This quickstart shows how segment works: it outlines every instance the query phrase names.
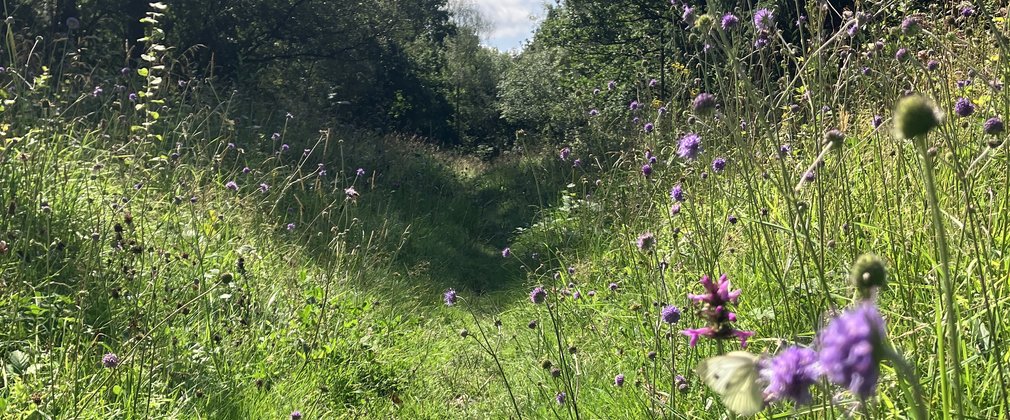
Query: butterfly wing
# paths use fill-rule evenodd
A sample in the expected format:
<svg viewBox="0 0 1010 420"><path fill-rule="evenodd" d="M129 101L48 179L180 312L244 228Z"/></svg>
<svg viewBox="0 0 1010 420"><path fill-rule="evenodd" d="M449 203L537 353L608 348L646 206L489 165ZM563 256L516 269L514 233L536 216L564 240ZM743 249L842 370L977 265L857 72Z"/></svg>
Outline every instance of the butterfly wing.
<svg viewBox="0 0 1010 420"><path fill-rule="evenodd" d="M758 357L750 353L736 350L725 355L713 357L702 361L697 368L697 373L710 388L721 396L724 405L732 411L743 416L753 415L761 411L764 405L763 392L757 383L758 377L757 361Z"/></svg>

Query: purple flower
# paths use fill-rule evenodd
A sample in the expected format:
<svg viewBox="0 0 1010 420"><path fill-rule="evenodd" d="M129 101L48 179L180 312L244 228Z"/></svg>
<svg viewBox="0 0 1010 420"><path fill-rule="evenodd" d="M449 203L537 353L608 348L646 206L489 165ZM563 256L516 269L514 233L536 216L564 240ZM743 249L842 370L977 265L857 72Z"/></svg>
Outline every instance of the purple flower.
<svg viewBox="0 0 1010 420"><path fill-rule="evenodd" d="M955 83L957 88L959 89L963 89L969 86L973 83L972 79L965 79L963 80L957 80Z"/></svg>
<svg viewBox="0 0 1010 420"><path fill-rule="evenodd" d="M128 100L132 102L137 102L138 98L139 99L137 94L135 93L130 93L128 96Z"/></svg>
<svg viewBox="0 0 1010 420"><path fill-rule="evenodd" d="M643 129L646 133L650 133L654 130L654 126L653 123L646 123Z"/></svg>
<svg viewBox="0 0 1010 420"><path fill-rule="evenodd" d="M542 287L538 286L531 291L530 296L530 300L535 304L540 304L544 302L546 298L546 291Z"/></svg>
<svg viewBox="0 0 1010 420"><path fill-rule="evenodd" d="M629 109L632 111L639 109L640 105L638 101L637 100L633 100L629 105Z"/></svg>
<svg viewBox="0 0 1010 420"><path fill-rule="evenodd" d="M608 286L609 290L614 291L615 291L619 288L618 287L617 283L613 282L611 282Z"/></svg>
<svg viewBox="0 0 1010 420"><path fill-rule="evenodd" d="M846 387L856 394L864 398L872 396L875 391L880 372L879 365L881 358L880 350L886 331L885 323L875 306L871 303L863 303L844 312L832 321L817 334L818 361L828 379L838 385Z"/></svg>
<svg viewBox="0 0 1010 420"><path fill-rule="evenodd" d="M955 114L961 117L967 117L971 115L975 112L975 105L969 99L961 97L957 100L954 108Z"/></svg>
<svg viewBox="0 0 1010 420"><path fill-rule="evenodd" d="M791 151L791 146L788 144L784 144L780 146L778 150L778 154L780 158L784 158L790 155Z"/></svg>
<svg viewBox="0 0 1010 420"><path fill-rule="evenodd" d="M641 170L642 174L646 177L650 177L653 171L652 167L649 163L642 165Z"/></svg>
<svg viewBox="0 0 1010 420"><path fill-rule="evenodd" d="M735 224L738 222L738 218L734 215L733 216L732 214L727 217L727 221L731 224Z"/></svg>
<svg viewBox="0 0 1010 420"><path fill-rule="evenodd" d="M689 25L693 25L696 17L694 13L695 12L695 8L685 5L682 14L682 19Z"/></svg>
<svg viewBox="0 0 1010 420"><path fill-rule="evenodd" d="M614 382L615 386L620 387L624 385L625 380L625 376L623 374L619 374L615 376Z"/></svg>
<svg viewBox="0 0 1010 420"><path fill-rule="evenodd" d="M778 355L764 363L760 370L760 374L768 384L764 392L773 400L791 400L798 404L807 404L811 402L812 398L809 387L816 384L820 375L817 363L817 353L812 349L793 346L786 349Z"/></svg>
<svg viewBox="0 0 1010 420"><path fill-rule="evenodd" d="M767 46L771 42L766 32L761 32L757 38L755 39L754 44L755 49L761 49Z"/></svg>
<svg viewBox="0 0 1010 420"><path fill-rule="evenodd" d="M276 141L280 140L281 136L281 134L276 132L271 135L271 139L274 141Z"/></svg>
<svg viewBox="0 0 1010 420"><path fill-rule="evenodd" d="M701 139L699 135L694 133L689 133L680 139L678 147L678 155L682 158L692 160L696 159L703 150L701 143Z"/></svg>
<svg viewBox="0 0 1010 420"><path fill-rule="evenodd" d="M712 163L712 167L713 171L717 173L721 172L725 169L726 165L726 161L724 158L718 157L714 159Z"/></svg>
<svg viewBox="0 0 1010 420"><path fill-rule="evenodd" d="M302 418L303 417L301 412L297 410L291 412L290 417L291 420L301 420Z"/></svg>
<svg viewBox="0 0 1010 420"><path fill-rule="evenodd" d="M509 247L505 247L501 252L501 254L503 258L507 258L511 255L511 251Z"/></svg>
<svg viewBox="0 0 1010 420"><path fill-rule="evenodd" d="M576 158L573 162L573 167L580 167L582 163L581 159L580 158Z"/></svg>
<svg viewBox="0 0 1010 420"><path fill-rule="evenodd" d="M671 205L670 212L670 216L674 216L678 215L681 211L681 204L679 203L675 203Z"/></svg>
<svg viewBox="0 0 1010 420"><path fill-rule="evenodd" d="M970 17L974 14L974 10L970 5L966 5L961 8L960 12L961 16L966 17L964 18Z"/></svg>
<svg viewBox="0 0 1010 420"><path fill-rule="evenodd" d="M936 60L929 60L926 66L929 71L934 71L938 69L940 65L940 63Z"/></svg>
<svg viewBox="0 0 1010 420"><path fill-rule="evenodd" d="M875 115L872 119L872 125L874 129L876 129L880 127L883 123L884 119L881 115Z"/></svg>
<svg viewBox="0 0 1010 420"><path fill-rule="evenodd" d="M693 100L692 107L695 113L699 115L707 115L712 113L716 106L716 99L714 95L707 93L701 93Z"/></svg>
<svg viewBox="0 0 1010 420"><path fill-rule="evenodd" d="M112 369L118 367L121 361L117 355L113 353L106 353L102 358L102 365L106 368Z"/></svg>
<svg viewBox="0 0 1010 420"><path fill-rule="evenodd" d="M810 170L804 173L804 181L807 182L813 182L816 178L816 171L814 170Z"/></svg>
<svg viewBox="0 0 1010 420"><path fill-rule="evenodd" d="M589 111L589 115L594 117L599 115L599 111L596 109L592 109Z"/></svg>
<svg viewBox="0 0 1010 420"><path fill-rule="evenodd" d="M671 190L670 195L672 199L676 201L681 202L685 201L686 196L681 184L677 183Z"/></svg>
<svg viewBox="0 0 1010 420"><path fill-rule="evenodd" d="M457 293L454 289L450 288L444 293L443 298L447 306L453 306L457 302L458 298Z"/></svg>
<svg viewBox="0 0 1010 420"><path fill-rule="evenodd" d="M658 113L660 116L665 114L667 111L667 107L665 106L660 106L662 107L658 108Z"/></svg>
<svg viewBox="0 0 1010 420"><path fill-rule="evenodd" d="M701 278L699 282L705 289L705 293L696 295L694 294L688 294L688 298L697 303L706 304L714 308L723 306L727 304L736 304L738 299L742 292L739 289L730 291L730 283L727 275L722 274L717 282L713 282L710 276L706 275Z"/></svg>
<svg viewBox="0 0 1010 420"><path fill-rule="evenodd" d="M92 94L93 97L97 97L101 95L104 92L101 86L96 86L93 91Z"/></svg>
<svg viewBox="0 0 1010 420"><path fill-rule="evenodd" d="M668 324L677 324L681 317L681 311L675 306L671 305L667 305L662 308L661 313L661 317L662 321Z"/></svg>
<svg viewBox="0 0 1010 420"><path fill-rule="evenodd" d="M567 161L571 153L571 149L569 147L565 147L560 151L559 156L562 161Z"/></svg>
<svg viewBox="0 0 1010 420"><path fill-rule="evenodd" d="M565 392L559 392L555 397L557 404L561 405L565 404L566 396Z"/></svg>
<svg viewBox="0 0 1010 420"><path fill-rule="evenodd" d="M282 153L288 150L289 150L290 146L286 143L281 145L280 150Z"/></svg>
<svg viewBox="0 0 1010 420"><path fill-rule="evenodd" d="M994 135L1002 134L1005 130L1003 121L998 117L993 117L986 120L983 124L983 131L985 134Z"/></svg>
<svg viewBox="0 0 1010 420"><path fill-rule="evenodd" d="M902 33L910 35L917 33L920 27L920 22L919 18L912 16L904 18L900 26Z"/></svg>
<svg viewBox="0 0 1010 420"><path fill-rule="evenodd" d="M252 170L248 167L244 167L242 170L242 173L245 174L249 174L251 171Z"/></svg>
<svg viewBox="0 0 1010 420"><path fill-rule="evenodd" d="M225 187L230 190L237 191L239 187L238 188L238 184L234 181L230 181L225 184Z"/></svg>
<svg viewBox="0 0 1010 420"><path fill-rule="evenodd" d="M366 171L362 168L358 168L356 171L356 176L360 177L365 175Z"/></svg>
<svg viewBox="0 0 1010 420"><path fill-rule="evenodd" d="M767 31L771 30L774 25L774 19L773 12L766 8L762 8L757 11L754 16L754 26L760 31Z"/></svg>
<svg viewBox="0 0 1010 420"><path fill-rule="evenodd" d="M905 48L900 48L896 51L895 55L895 59L899 61L903 61L907 58L908 50Z"/></svg>
<svg viewBox="0 0 1010 420"><path fill-rule="evenodd" d="M607 86L608 88L608 90L614 90L616 87L616 81L610 80L612 81L609 81Z"/></svg>
<svg viewBox="0 0 1010 420"><path fill-rule="evenodd" d="M657 86L658 84L658 80L656 79L651 79L648 84L649 87L652 88Z"/></svg>
<svg viewBox="0 0 1010 420"><path fill-rule="evenodd" d="M693 329L686 329L680 332L689 338L689 345L693 347L701 337L717 339L739 338L742 347L746 348L747 340L754 332L737 330L731 324L737 321L736 314L726 309L728 305L736 305L741 292L740 290L730 290L730 282L724 273L717 282L713 282L709 276L703 276L700 281L705 290L702 294L688 294L688 298L697 306L699 316L707 321L707 325L701 328Z"/></svg>
<svg viewBox="0 0 1010 420"><path fill-rule="evenodd" d="M644 252L649 252L655 247L656 243L656 238L651 232L647 232L642 234L637 238L636 243L638 249Z"/></svg>
<svg viewBox="0 0 1010 420"><path fill-rule="evenodd" d="M265 183L261 183L259 186L259 190L264 193L266 193L269 189L269 185Z"/></svg>
<svg viewBox="0 0 1010 420"><path fill-rule="evenodd" d="M731 13L726 13L721 19L721 28L724 30L728 30L736 27L739 22L739 18Z"/></svg>
<svg viewBox="0 0 1010 420"><path fill-rule="evenodd" d="M689 389L689 384L686 378L682 375L677 374L674 379L674 382L680 392L685 392Z"/></svg>
<svg viewBox="0 0 1010 420"><path fill-rule="evenodd" d="M360 195L353 186L344 189L345 195L347 200L351 200L354 201L358 199Z"/></svg>
<svg viewBox="0 0 1010 420"><path fill-rule="evenodd" d="M286 229L289 231L291 231L295 229L296 225L293 223L289 223L286 225Z"/></svg>

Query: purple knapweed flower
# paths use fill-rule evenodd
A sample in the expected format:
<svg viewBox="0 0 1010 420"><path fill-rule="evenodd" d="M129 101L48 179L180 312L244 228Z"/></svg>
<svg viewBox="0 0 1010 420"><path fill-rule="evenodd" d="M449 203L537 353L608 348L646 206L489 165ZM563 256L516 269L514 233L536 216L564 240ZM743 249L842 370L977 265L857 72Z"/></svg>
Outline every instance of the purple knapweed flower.
<svg viewBox="0 0 1010 420"><path fill-rule="evenodd" d="M118 367L121 361L117 355L113 353L106 353L102 358L102 365L106 368L112 369Z"/></svg>
<svg viewBox="0 0 1010 420"><path fill-rule="evenodd" d="M774 16L772 11L766 8L762 8L757 11L754 15L754 26L760 31L767 31L771 30L774 25Z"/></svg>
<svg viewBox="0 0 1010 420"><path fill-rule="evenodd" d="M640 106L639 102L637 100L633 100L629 105L629 110L634 111L636 111Z"/></svg>
<svg viewBox="0 0 1010 420"><path fill-rule="evenodd" d="M998 117L993 117L986 120L983 124L983 133L990 135L995 135L1002 134L1005 130L1004 124L1002 120Z"/></svg>
<svg viewBox="0 0 1010 420"><path fill-rule="evenodd" d="M764 392L772 400L790 400L798 404L807 404L811 402L812 398L810 391L810 387L818 382L820 372L817 363L818 354L812 349L793 346L786 349L776 356L764 363L759 372L767 384Z"/></svg>
<svg viewBox="0 0 1010 420"><path fill-rule="evenodd" d="M729 30L735 28L739 22L739 18L731 13L726 13L721 19L721 28L724 30Z"/></svg>
<svg viewBox="0 0 1010 420"><path fill-rule="evenodd" d="M975 106L970 99L964 98L962 97L957 100L955 104L954 110L956 115L960 117L967 117L971 115L975 112Z"/></svg>
<svg viewBox="0 0 1010 420"><path fill-rule="evenodd" d="M447 306L453 306L457 302L458 298L457 292L451 288L444 293L443 297L444 301Z"/></svg>
<svg viewBox="0 0 1010 420"><path fill-rule="evenodd" d="M698 134L690 133L680 139L678 147L678 155L682 158L692 160L696 159L703 150L701 143L701 138Z"/></svg>
<svg viewBox="0 0 1010 420"><path fill-rule="evenodd" d="M726 161L723 157L718 157L713 160L713 161L711 166L713 171L717 173L721 172L725 169L726 165Z"/></svg>
<svg viewBox="0 0 1010 420"><path fill-rule="evenodd" d="M537 286L531 291L530 296L530 300L535 304L539 304L544 302L547 294L544 288Z"/></svg>
<svg viewBox="0 0 1010 420"><path fill-rule="evenodd" d="M873 303L863 303L844 312L832 321L817 334L818 361L825 375L830 381L847 388L860 397L867 398L874 394L880 373L879 363L882 357L880 353L886 332L885 322Z"/></svg>
<svg viewBox="0 0 1010 420"><path fill-rule="evenodd" d="M675 306L671 305L667 305L662 308L661 313L661 320L668 324L677 324L681 317L681 313L680 309Z"/></svg>

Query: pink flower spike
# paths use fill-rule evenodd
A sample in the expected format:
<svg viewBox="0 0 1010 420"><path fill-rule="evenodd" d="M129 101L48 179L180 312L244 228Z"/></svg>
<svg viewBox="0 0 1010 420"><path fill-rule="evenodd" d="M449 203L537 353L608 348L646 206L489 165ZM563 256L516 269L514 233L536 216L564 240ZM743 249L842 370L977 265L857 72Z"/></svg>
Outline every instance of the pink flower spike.
<svg viewBox="0 0 1010 420"><path fill-rule="evenodd" d="M747 340L756 333L752 331L742 331L738 330L733 333L740 339L741 343L741 348L746 349L747 345Z"/></svg>

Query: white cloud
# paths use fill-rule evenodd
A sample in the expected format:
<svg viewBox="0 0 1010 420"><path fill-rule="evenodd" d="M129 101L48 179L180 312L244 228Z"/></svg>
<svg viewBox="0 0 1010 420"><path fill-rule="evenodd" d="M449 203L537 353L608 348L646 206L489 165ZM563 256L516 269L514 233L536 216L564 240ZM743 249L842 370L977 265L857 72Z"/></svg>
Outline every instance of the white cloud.
<svg viewBox="0 0 1010 420"><path fill-rule="evenodd" d="M475 4L484 17L490 22L492 27L485 40L488 45L505 50L521 47L522 42L531 36L533 30L538 23L544 9L543 0L474 0Z"/></svg>

